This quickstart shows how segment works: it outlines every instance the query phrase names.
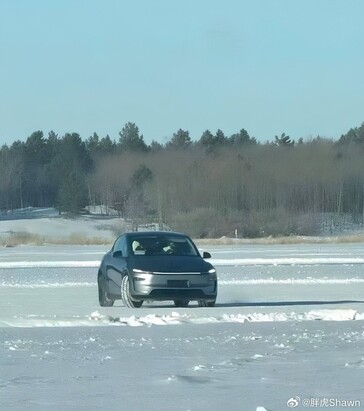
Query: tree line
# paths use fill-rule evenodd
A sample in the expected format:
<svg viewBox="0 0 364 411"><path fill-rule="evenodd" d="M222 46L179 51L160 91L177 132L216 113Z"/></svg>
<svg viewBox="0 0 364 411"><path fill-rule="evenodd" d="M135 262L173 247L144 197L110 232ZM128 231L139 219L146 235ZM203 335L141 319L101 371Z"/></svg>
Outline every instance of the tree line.
<svg viewBox="0 0 364 411"><path fill-rule="evenodd" d="M186 232L196 237L231 235L237 230L240 236L249 237L296 234L315 234L320 228L320 215L329 215L333 218L348 214L354 222L362 223L364 211L364 124L351 129L336 141L318 136L307 141L300 139L296 142L284 133L265 143L260 143L244 129L227 137L222 130L203 132L199 140L193 141L188 131L179 128L165 145L155 141L147 145L136 124L129 122L121 129L117 142L108 136L101 138L95 133L84 141L78 133L67 133L61 137L52 131L46 137L42 131L33 132L24 142L16 141L11 146L3 145L0 151L0 210L5 211L31 206L40 207L55 207L61 212L79 213L86 205L104 205L106 214L108 209L116 210L121 217L129 220L135 225L151 222Z"/></svg>

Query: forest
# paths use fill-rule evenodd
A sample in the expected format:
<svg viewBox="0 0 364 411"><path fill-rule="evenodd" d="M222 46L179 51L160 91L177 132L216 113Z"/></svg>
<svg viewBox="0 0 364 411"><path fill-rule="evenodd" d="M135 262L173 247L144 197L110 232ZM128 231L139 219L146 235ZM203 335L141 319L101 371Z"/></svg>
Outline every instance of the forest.
<svg viewBox="0 0 364 411"><path fill-rule="evenodd" d="M3 145L0 151L0 215L15 209L30 207L56 207L60 213L76 214L85 212L85 205L103 205L106 216L109 210L117 210L119 217L130 221L135 228L141 224L157 223L160 227L187 232L196 238L240 235L247 238L289 235L315 235L321 230L322 216L328 216L331 225L343 216L358 224L363 224L364 205L364 123L351 129L337 140L320 137L295 141L284 133L265 143L259 142L244 129L228 137L219 129L215 133L205 130L198 140L193 140L187 130L178 129L165 145L155 141L147 145L136 124L129 122L124 125L116 141L107 136L101 138L95 133L84 141L78 133L67 133L61 137L51 130L46 137L42 131L35 131L24 142L16 141L9 146Z"/></svg>

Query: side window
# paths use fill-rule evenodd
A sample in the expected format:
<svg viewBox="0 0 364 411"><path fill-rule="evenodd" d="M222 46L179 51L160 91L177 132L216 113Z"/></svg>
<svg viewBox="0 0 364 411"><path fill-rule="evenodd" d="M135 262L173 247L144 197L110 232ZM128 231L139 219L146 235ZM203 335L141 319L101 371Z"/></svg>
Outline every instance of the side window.
<svg viewBox="0 0 364 411"><path fill-rule="evenodd" d="M125 236L122 236L118 238L115 243L114 246L113 250L116 251L122 251L122 254L124 257L127 256L127 244Z"/></svg>

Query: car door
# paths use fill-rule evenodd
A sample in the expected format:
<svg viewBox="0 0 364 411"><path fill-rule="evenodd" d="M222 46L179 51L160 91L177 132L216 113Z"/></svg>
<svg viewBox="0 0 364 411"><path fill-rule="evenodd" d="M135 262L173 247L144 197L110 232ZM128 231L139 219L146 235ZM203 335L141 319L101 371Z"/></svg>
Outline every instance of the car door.
<svg viewBox="0 0 364 411"><path fill-rule="evenodd" d="M123 235L116 240L112 249L109 254L107 259L105 262L106 274L108 285L109 294L120 295L121 280L123 275L126 273L127 265L127 242L126 237Z"/></svg>

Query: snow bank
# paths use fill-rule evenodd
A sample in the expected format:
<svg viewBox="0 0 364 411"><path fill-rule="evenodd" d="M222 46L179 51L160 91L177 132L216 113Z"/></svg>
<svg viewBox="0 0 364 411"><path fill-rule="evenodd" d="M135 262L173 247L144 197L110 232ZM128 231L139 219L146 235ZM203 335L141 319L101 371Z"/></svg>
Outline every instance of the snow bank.
<svg viewBox="0 0 364 411"><path fill-rule="evenodd" d="M201 317L188 314L180 314L177 312L173 312L169 315L162 315L150 314L146 316L139 317L135 316L118 318L109 316L104 316L97 311L91 314L90 320L94 321L109 322L130 326L157 325L170 325L186 323L198 324L217 323L231 322L235 323L254 322L271 322L294 321L309 321L313 320L332 321L347 321L351 320L364 319L364 314L358 314L356 310L350 309L337 309L333 310L323 309L321 310L312 310L302 314L290 313L279 313L275 312L271 313L232 314L224 314L220 316L216 316Z"/></svg>
<svg viewBox="0 0 364 411"><path fill-rule="evenodd" d="M0 287L7 288L16 288L37 289L60 288L76 288L74 287L91 288L96 286L95 282L52 282L36 282L32 283L16 282L11 283L4 281L0 282Z"/></svg>
<svg viewBox="0 0 364 411"><path fill-rule="evenodd" d="M214 259L208 260L215 266L251 266L270 265L274 266L287 265L325 265L329 264L333 265L352 264L364 264L364 258L358 257L350 257L346 258L338 257L330 257L326 258L262 258L218 259ZM85 267L89 268L98 267L100 262L99 260L91 260L89 261L28 261L6 262L0 262L0 268L39 268L44 267L49 268L53 267L60 268L65 268L70 267L74 268L79 267Z"/></svg>
<svg viewBox="0 0 364 411"><path fill-rule="evenodd" d="M57 244L83 244L94 243L98 244L111 243L115 240L116 232L120 231L124 223L122 220L116 217L110 218L104 218L89 217L85 216L72 219L60 217L40 218L34 218L0 221L0 235L13 236L14 245L32 243L39 245L48 243Z"/></svg>
<svg viewBox="0 0 364 411"><path fill-rule="evenodd" d="M307 313L307 320L314 320L337 321L342 321L355 320L357 315L357 311L352 309L340 310L331 310L323 309L321 310L313 310Z"/></svg>
<svg viewBox="0 0 364 411"><path fill-rule="evenodd" d="M0 269L19 268L94 268L100 266L100 260L93 260L91 261L27 261L5 262L0 262Z"/></svg>
<svg viewBox="0 0 364 411"><path fill-rule="evenodd" d="M281 258L260 258L226 259L210 259L211 263L216 266L234 266L245 265L243 266L252 265L272 265L276 266L281 265L315 265L338 264L364 264L364 258L360 257L314 257L308 258L285 257Z"/></svg>
<svg viewBox="0 0 364 411"><path fill-rule="evenodd" d="M151 314L144 316L115 317L101 314L97 311L93 312L89 317L83 318L78 317L70 318L50 318L31 316L24 318L20 318L4 319L0 321L0 327L25 327L29 328L38 327L64 327L87 326L108 326L112 325L136 327L146 326L192 324L231 323L262 322L282 322L291 321L295 322L320 320L323 321L343 321L364 320L364 313L359 313L355 310L351 309L341 309L333 310L323 309L321 310L313 310L303 313L286 313L282 312L239 314L223 314L219 316L202 316L187 314L179 314L177 311L167 315Z"/></svg>
<svg viewBox="0 0 364 411"><path fill-rule="evenodd" d="M224 285L316 285L321 284L325 285L332 284L330 285L351 284L360 284L364 283L364 278L311 278L313 277L301 278L302 279L297 278L277 279L270 277L271 278L257 279L245 279L219 280L219 286Z"/></svg>

